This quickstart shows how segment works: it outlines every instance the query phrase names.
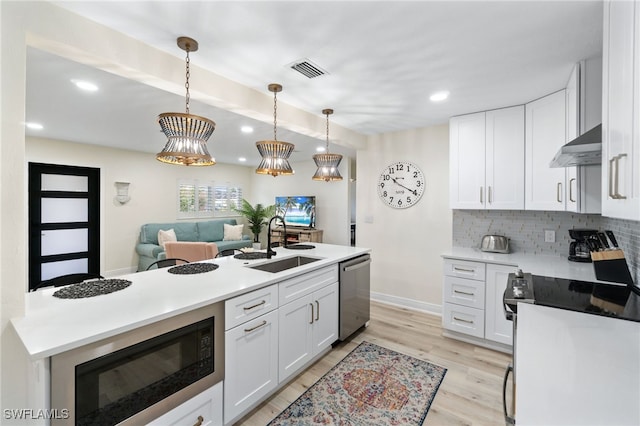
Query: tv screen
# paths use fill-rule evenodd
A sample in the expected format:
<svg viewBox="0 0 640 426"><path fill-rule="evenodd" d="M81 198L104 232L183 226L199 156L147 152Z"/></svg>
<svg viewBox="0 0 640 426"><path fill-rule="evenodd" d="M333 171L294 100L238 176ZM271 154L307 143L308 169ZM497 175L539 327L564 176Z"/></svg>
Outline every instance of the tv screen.
<svg viewBox="0 0 640 426"><path fill-rule="evenodd" d="M289 197L279 196L275 198L276 214L284 217L286 226L290 226L311 228L315 228L316 210L316 201L315 196L293 196Z"/></svg>

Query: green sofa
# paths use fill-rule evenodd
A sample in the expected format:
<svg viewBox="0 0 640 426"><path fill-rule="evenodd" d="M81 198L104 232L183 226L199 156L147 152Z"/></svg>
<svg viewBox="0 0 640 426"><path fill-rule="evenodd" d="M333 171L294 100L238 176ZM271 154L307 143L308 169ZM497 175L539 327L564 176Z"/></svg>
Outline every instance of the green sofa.
<svg viewBox="0 0 640 426"><path fill-rule="evenodd" d="M216 243L220 252L229 249L236 249L252 246L252 238L248 235L243 235L243 240L223 241L224 235L224 224L234 225L238 224L235 219L216 219L208 221L192 222L156 223L145 224L141 226L140 239L136 247L136 251L139 257L138 271L143 271L154 262L166 258L164 250L158 243L158 230L174 230L178 241L191 241L212 242Z"/></svg>

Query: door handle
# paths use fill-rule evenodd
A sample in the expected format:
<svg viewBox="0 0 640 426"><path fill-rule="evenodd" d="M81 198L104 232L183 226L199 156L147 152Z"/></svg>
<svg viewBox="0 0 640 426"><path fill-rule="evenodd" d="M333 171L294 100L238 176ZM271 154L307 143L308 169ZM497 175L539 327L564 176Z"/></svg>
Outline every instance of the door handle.
<svg viewBox="0 0 640 426"><path fill-rule="evenodd" d="M481 185L480 190L480 203L483 204L483 188Z"/></svg>
<svg viewBox="0 0 640 426"><path fill-rule="evenodd" d="M309 324L313 324L314 322L314 307L312 303L309 303L309 304L311 307L311 319L309 323Z"/></svg>
<svg viewBox="0 0 640 426"><path fill-rule="evenodd" d="M316 304L316 314L315 321L319 321L320 317L320 308L319 301L316 300L315 302Z"/></svg>
<svg viewBox="0 0 640 426"><path fill-rule="evenodd" d="M502 391L503 395L503 409L505 420L506 425L515 425L515 418L507 413L506 396L506 389L507 385L508 377L513 371L513 365L509 364L505 372L503 383L503 387Z"/></svg>
<svg viewBox="0 0 640 426"><path fill-rule="evenodd" d="M609 160L609 169L608 190L608 194L610 198L615 199L615 197L613 187L613 172L614 164L616 160L615 156L610 159Z"/></svg>
<svg viewBox="0 0 640 426"><path fill-rule="evenodd" d="M492 202L492 187L490 186L488 186L488 203L491 204Z"/></svg>
<svg viewBox="0 0 640 426"><path fill-rule="evenodd" d="M573 196L573 187L572 183L575 182L576 182L576 178L571 178L569 182L569 200L572 202L576 202L576 201Z"/></svg>
<svg viewBox="0 0 640 426"><path fill-rule="evenodd" d="M562 189L562 184L563 183L559 182L557 184L557 201L560 203L562 203L561 193Z"/></svg>
<svg viewBox="0 0 640 426"><path fill-rule="evenodd" d="M371 263L371 259L368 259L366 260L353 265L347 266L342 269L344 273L345 272L349 272L366 266L370 264Z"/></svg>
<svg viewBox="0 0 640 426"><path fill-rule="evenodd" d="M627 156L627 154L626 153L622 153L615 157L615 167L614 190L614 194L613 198L618 199L626 199L627 197L619 193L619 160L622 158Z"/></svg>

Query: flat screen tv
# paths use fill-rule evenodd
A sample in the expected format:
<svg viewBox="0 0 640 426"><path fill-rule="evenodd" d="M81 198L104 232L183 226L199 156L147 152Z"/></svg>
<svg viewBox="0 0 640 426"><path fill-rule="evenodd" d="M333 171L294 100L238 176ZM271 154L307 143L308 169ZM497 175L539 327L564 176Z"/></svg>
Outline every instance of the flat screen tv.
<svg viewBox="0 0 640 426"><path fill-rule="evenodd" d="M315 228L316 218L316 200L315 196L277 196L275 200L276 214L284 217L286 226L302 227L309 228Z"/></svg>

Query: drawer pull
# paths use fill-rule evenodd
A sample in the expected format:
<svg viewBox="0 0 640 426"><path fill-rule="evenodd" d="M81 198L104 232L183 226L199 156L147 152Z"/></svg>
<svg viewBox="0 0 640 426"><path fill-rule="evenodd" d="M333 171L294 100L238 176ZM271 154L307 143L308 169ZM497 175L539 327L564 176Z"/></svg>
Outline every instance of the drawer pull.
<svg viewBox="0 0 640 426"><path fill-rule="evenodd" d="M248 307L244 307L242 308L246 311L251 310L262 305L265 305L267 301L263 300L262 301L254 305Z"/></svg>
<svg viewBox="0 0 640 426"><path fill-rule="evenodd" d="M248 329L244 329L245 332L248 333L260 328L266 325L268 321L264 320L259 324L253 327Z"/></svg>
<svg viewBox="0 0 640 426"><path fill-rule="evenodd" d="M199 415L197 418L197 422L193 425L196 426L200 426L204 423L204 419L203 416Z"/></svg>
<svg viewBox="0 0 640 426"><path fill-rule="evenodd" d="M468 269L464 268L454 267L454 271L461 272L475 273L475 270L473 269Z"/></svg>
<svg viewBox="0 0 640 426"><path fill-rule="evenodd" d="M319 321L320 317L320 308L319 301L315 300L317 310L315 320L318 321Z"/></svg>
<svg viewBox="0 0 640 426"><path fill-rule="evenodd" d="M309 323L309 324L313 324L314 322L314 307L312 303L309 303L309 304L311 307L311 319Z"/></svg>
<svg viewBox="0 0 640 426"><path fill-rule="evenodd" d="M453 318L454 320L466 323L473 324L474 322L475 321L469 320L468 320L460 318L454 316Z"/></svg>
<svg viewBox="0 0 640 426"><path fill-rule="evenodd" d="M456 290L454 290L454 293L466 295L470 296L474 296L475 294L476 293L467 292Z"/></svg>

